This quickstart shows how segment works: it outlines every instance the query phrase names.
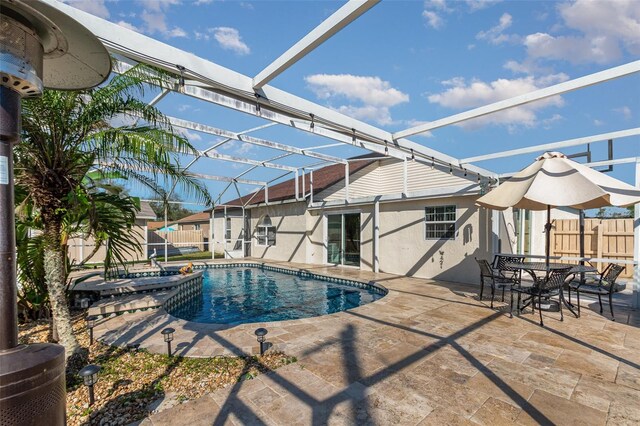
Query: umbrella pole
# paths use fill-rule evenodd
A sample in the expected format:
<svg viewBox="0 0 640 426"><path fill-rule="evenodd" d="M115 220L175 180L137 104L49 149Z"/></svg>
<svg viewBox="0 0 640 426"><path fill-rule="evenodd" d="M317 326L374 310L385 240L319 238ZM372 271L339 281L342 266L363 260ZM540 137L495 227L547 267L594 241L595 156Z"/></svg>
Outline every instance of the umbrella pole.
<svg viewBox="0 0 640 426"><path fill-rule="evenodd" d="M546 265L547 269L548 269L550 261L550 241L551 219L551 206L547 204L547 223L545 224L546 240L546 248L545 253Z"/></svg>
<svg viewBox="0 0 640 426"><path fill-rule="evenodd" d="M585 227L585 215L584 210L579 210L579 246L580 252L579 254L582 259L585 255L585 233L584 235ZM586 273L582 272L580 274L580 282L584 284L585 274ZM578 263L583 266L585 263L583 259Z"/></svg>

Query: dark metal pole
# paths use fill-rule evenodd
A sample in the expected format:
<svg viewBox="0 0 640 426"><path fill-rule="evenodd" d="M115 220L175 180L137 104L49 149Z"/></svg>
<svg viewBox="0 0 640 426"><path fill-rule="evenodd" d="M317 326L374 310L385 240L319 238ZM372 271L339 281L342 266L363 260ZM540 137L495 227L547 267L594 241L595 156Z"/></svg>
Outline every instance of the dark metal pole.
<svg viewBox="0 0 640 426"><path fill-rule="evenodd" d="M171 356L171 341L167 341L167 354L170 358Z"/></svg>
<svg viewBox="0 0 640 426"><path fill-rule="evenodd" d="M585 214L584 210L580 210L579 213L579 256L584 259L585 253ZM584 284L585 277L585 273L581 271L580 276L580 282ZM585 264L584 260L579 261L580 266Z"/></svg>
<svg viewBox="0 0 640 426"><path fill-rule="evenodd" d="M15 91L0 85L0 242L0 350L6 350L18 346L17 313L16 264L16 244L15 240L13 162L12 147L19 140L21 95Z"/></svg>
<svg viewBox="0 0 640 426"><path fill-rule="evenodd" d="M93 328L92 326L90 329L89 327L90 341L90 346L93 345L94 341Z"/></svg>
<svg viewBox="0 0 640 426"><path fill-rule="evenodd" d="M89 406L91 406L93 405L95 401L94 392L94 385L90 385L88 386L89 396Z"/></svg>
<svg viewBox="0 0 640 426"><path fill-rule="evenodd" d="M547 269L548 269L550 261L550 233L552 225L551 224L551 206L547 204L547 223L545 224L546 238L546 249L545 253L546 261L546 265Z"/></svg>
<svg viewBox="0 0 640 426"><path fill-rule="evenodd" d="M262 340L260 343L260 355L263 356L264 354L264 343Z"/></svg>

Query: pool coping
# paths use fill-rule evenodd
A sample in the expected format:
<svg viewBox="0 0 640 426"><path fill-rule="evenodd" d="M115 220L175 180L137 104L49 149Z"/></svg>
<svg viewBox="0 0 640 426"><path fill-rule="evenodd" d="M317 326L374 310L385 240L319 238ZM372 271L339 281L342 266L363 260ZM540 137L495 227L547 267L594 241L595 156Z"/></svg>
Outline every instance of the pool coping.
<svg viewBox="0 0 640 426"><path fill-rule="evenodd" d="M270 330L268 341L279 335L278 331L287 327L306 326L310 324L354 312L372 305L384 305L389 299L392 292L386 287L376 282L343 276L338 269L335 274L312 272L303 267L285 266L277 262L265 262L253 260L224 260L226 261L204 262L193 263L195 273L202 270L229 267L255 267L294 275L303 274L308 277L348 285L352 283L374 289L382 294L381 298L363 305L343 311L310 317L277 321L235 324L201 323L182 319L173 315L165 309L165 303L153 309L139 310L125 314L105 317L99 320L94 330L97 340L107 345L124 346L135 343L152 353L166 353L165 342L158 342L158 336L151 336L147 328L157 328L155 335L159 334L159 329L170 326L176 330L176 335L185 330L210 337L217 333L227 332L232 334L236 332L245 333L249 338L250 344L231 348L220 345L199 351L191 346L183 347L177 346L175 351L177 355L188 357L211 357L223 355L232 355L245 356L260 353L253 331L257 328L264 327ZM269 350L286 351L289 346L286 342L272 342ZM147 277L154 270L149 268L144 271L131 271L130 275L140 273Z"/></svg>

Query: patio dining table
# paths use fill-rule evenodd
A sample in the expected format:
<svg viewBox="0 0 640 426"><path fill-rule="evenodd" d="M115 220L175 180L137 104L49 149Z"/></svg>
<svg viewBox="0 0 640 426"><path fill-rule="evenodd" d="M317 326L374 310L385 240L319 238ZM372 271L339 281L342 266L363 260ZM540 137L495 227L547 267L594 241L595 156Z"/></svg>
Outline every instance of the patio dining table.
<svg viewBox="0 0 640 426"><path fill-rule="evenodd" d="M597 272L596 268L590 265L578 265L558 263L534 262L515 262L511 263L506 263L504 266L510 270L519 270L527 272L533 278L534 285L546 276L551 270L571 267L570 274L576 275L576 274ZM564 304L574 316L578 317L578 315L573 309L573 305L565 299L562 287L559 294L560 302Z"/></svg>

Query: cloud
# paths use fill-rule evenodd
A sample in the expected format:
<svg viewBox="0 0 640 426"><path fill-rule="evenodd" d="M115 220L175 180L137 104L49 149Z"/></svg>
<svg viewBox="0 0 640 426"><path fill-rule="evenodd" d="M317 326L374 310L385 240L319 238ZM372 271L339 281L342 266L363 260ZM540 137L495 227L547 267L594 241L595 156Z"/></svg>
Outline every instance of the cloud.
<svg viewBox="0 0 640 426"><path fill-rule="evenodd" d="M442 82L447 89L440 93L428 96L429 102L451 109L462 110L470 109L534 91L539 89L568 79L567 74L556 74L537 79L531 76L514 79L499 79L488 83L478 80L474 80L468 83L463 79L459 77ZM507 125L511 130L518 126L532 127L538 124L538 120L536 111L548 107L562 107L565 103L559 95L529 104L509 109L472 120L461 125L467 127L477 127L489 124L496 125Z"/></svg>
<svg viewBox="0 0 640 426"><path fill-rule="evenodd" d="M605 122L601 120L597 119L594 119L593 122L594 125L597 126L601 126L605 124Z"/></svg>
<svg viewBox="0 0 640 426"><path fill-rule="evenodd" d="M617 43L614 39L604 36L600 36L591 38L576 36L554 36L544 33L535 33L525 37L524 44L527 49L527 53L530 58L537 59L544 59L567 60L573 64L594 62L602 64L611 62L621 56L621 52Z"/></svg>
<svg viewBox="0 0 640 426"><path fill-rule="evenodd" d="M130 23L122 20L119 21L115 24L122 26L122 27L133 31L140 32L140 33L143 32L142 30Z"/></svg>
<svg viewBox="0 0 640 426"><path fill-rule="evenodd" d="M631 54L640 54L640 9L637 0L619 0L607 2L602 2L586 0L577 0L577 1L560 5L559 10L567 26L582 32L589 37L602 37L611 38L615 43L620 42Z"/></svg>
<svg viewBox="0 0 640 426"><path fill-rule="evenodd" d="M555 114L550 117L541 120L542 125L544 129L549 129L554 126L552 125L554 124L563 120L565 120L563 116L559 114Z"/></svg>
<svg viewBox="0 0 640 426"><path fill-rule="evenodd" d="M476 39L485 40L492 44L497 45L507 42L512 41L510 42L518 41L519 37L516 35L510 35L504 34L504 31L509 28L512 24L512 17L509 13L505 13L499 18L499 23L495 26L486 31L481 31L476 35Z"/></svg>
<svg viewBox="0 0 640 426"><path fill-rule="evenodd" d="M377 77L367 76L359 76L348 74L316 74L305 77L305 81L318 98L325 100L346 100L351 103L334 108L339 111L361 119L374 121L380 124L391 124L392 120L389 108L399 104L409 101L409 96L397 89L391 87L390 83ZM353 105L354 101L363 105Z"/></svg>
<svg viewBox="0 0 640 426"><path fill-rule="evenodd" d="M213 32L213 34L215 39L223 49L231 50L240 55L246 55L250 53L250 49L242 40L238 30L230 27L217 27L209 30Z"/></svg>
<svg viewBox="0 0 640 426"><path fill-rule="evenodd" d="M615 108L613 111L618 113L622 115L625 120L628 120L632 118L632 113L631 109L627 106L623 106L619 108Z"/></svg>
<svg viewBox="0 0 640 426"><path fill-rule="evenodd" d="M465 2L469 8L471 12L473 12L487 8L501 2L503 0L466 0Z"/></svg>
<svg viewBox="0 0 640 426"><path fill-rule="evenodd" d="M443 27L444 25L444 21L442 17L435 12L434 11L424 10L422 14L422 16L426 19L427 23L427 25L435 29L439 29Z"/></svg>
<svg viewBox="0 0 640 426"><path fill-rule="evenodd" d="M187 34L182 28L178 27L174 27L173 29L169 31L165 34L167 37L176 38L188 38Z"/></svg>
<svg viewBox="0 0 640 426"><path fill-rule="evenodd" d="M193 4L197 6L209 4L213 2L213 0L195 0Z"/></svg>
<svg viewBox="0 0 640 426"><path fill-rule="evenodd" d="M637 0L596 1L588 0L578 0L560 4L557 8L561 21L548 32L540 32L529 34L521 38L522 42L527 52L527 59L522 63L533 70L542 61L566 61L576 64L586 64L591 63L608 64L619 60L625 51L633 55L640 55L640 8ZM504 66L515 71L518 64L514 61L510 61Z"/></svg>
<svg viewBox="0 0 640 426"><path fill-rule="evenodd" d="M63 0L63 2L68 4L76 8L84 11L93 15L106 19L110 17L110 13L107 7L106 8L105 0Z"/></svg>
<svg viewBox="0 0 640 426"><path fill-rule="evenodd" d="M178 128L174 130L174 131L191 142L196 141L201 141L202 139L201 135L200 134L196 132L192 132L187 129L182 128Z"/></svg>
<svg viewBox="0 0 640 426"><path fill-rule="evenodd" d="M144 24L144 32L148 34L160 34L166 38L188 37L187 33L181 28L173 26L171 29L167 23L167 14L171 7L182 4L180 0L137 0L142 7L142 12L140 13L140 17Z"/></svg>
<svg viewBox="0 0 640 426"><path fill-rule="evenodd" d="M422 15L429 27L436 29L442 29L446 24L444 16L463 9L466 4L466 12L473 13L479 10L486 8L495 4L503 0L466 0L464 3L459 1L435 0L426 0L424 3L424 8Z"/></svg>

